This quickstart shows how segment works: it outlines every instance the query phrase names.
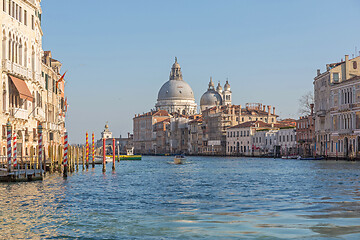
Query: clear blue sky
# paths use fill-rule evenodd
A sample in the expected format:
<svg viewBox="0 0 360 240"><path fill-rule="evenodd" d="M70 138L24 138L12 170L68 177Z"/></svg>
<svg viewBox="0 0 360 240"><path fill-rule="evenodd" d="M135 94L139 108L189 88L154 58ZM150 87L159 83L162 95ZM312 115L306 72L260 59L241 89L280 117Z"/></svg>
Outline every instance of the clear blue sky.
<svg viewBox="0 0 360 240"><path fill-rule="evenodd" d="M99 137L104 125L107 120L115 136L124 135L132 131L132 119L135 113L147 112L155 105L158 91L164 82L168 80L170 69L176 55L182 68L184 80L189 83L193 90L198 104L201 96L206 90L210 75L217 82L223 83L228 77L233 93L233 103L243 105L248 102L258 102L274 106L281 118L298 116L298 99L306 92L313 89L312 82L318 67L324 72L326 63L340 61L347 53L351 57L355 52L355 46L360 51L360 1L296 1L286 0L282 1L198 0L179 1L137 0L128 1L114 0L63 0L59 1L43 0L42 26L44 31L43 46L44 50L52 50L53 57L63 62L63 71L68 70L66 90L69 106L67 118L67 128L70 134L70 141L74 143L84 142L86 131L93 132Z"/></svg>

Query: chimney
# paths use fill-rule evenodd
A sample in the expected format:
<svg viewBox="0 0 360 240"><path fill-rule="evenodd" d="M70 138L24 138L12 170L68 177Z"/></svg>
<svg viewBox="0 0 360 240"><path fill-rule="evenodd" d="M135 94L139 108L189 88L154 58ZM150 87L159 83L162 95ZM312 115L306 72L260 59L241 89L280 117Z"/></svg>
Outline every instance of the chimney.
<svg viewBox="0 0 360 240"><path fill-rule="evenodd" d="M311 111L311 115L313 115L314 105L315 104L310 104Z"/></svg>
<svg viewBox="0 0 360 240"><path fill-rule="evenodd" d="M275 115L275 107L273 107L273 115Z"/></svg>
<svg viewBox="0 0 360 240"><path fill-rule="evenodd" d="M330 69L330 65L328 64L326 64L326 70L329 71Z"/></svg>
<svg viewBox="0 0 360 240"><path fill-rule="evenodd" d="M266 106L264 104L263 109L264 113L265 112Z"/></svg>
<svg viewBox="0 0 360 240"><path fill-rule="evenodd" d="M239 105L239 116L243 115L242 114L242 107L243 106Z"/></svg>
<svg viewBox="0 0 360 240"><path fill-rule="evenodd" d="M268 114L270 115L271 106L269 105L267 106L268 110Z"/></svg>
<svg viewBox="0 0 360 240"><path fill-rule="evenodd" d="M344 80L348 80L350 78L350 74L349 72L350 68L349 55L345 55L345 75L346 79Z"/></svg>
<svg viewBox="0 0 360 240"><path fill-rule="evenodd" d="M320 69L317 69L317 76L321 75Z"/></svg>
<svg viewBox="0 0 360 240"><path fill-rule="evenodd" d="M130 138L130 133L128 131L128 138Z"/></svg>

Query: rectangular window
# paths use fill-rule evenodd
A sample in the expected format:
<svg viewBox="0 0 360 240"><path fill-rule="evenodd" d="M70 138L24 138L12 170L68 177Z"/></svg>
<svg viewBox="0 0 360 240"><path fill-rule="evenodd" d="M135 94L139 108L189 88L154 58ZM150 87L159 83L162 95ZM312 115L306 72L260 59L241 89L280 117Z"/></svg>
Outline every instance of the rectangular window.
<svg viewBox="0 0 360 240"><path fill-rule="evenodd" d="M22 22L22 9L23 8L19 7L19 21Z"/></svg>
<svg viewBox="0 0 360 240"><path fill-rule="evenodd" d="M15 17L18 21L18 6L19 5L15 4Z"/></svg>
<svg viewBox="0 0 360 240"><path fill-rule="evenodd" d="M6 12L6 0L3 0L3 11Z"/></svg>
<svg viewBox="0 0 360 240"><path fill-rule="evenodd" d="M45 89L48 90L48 76L49 75L45 74Z"/></svg>
<svg viewBox="0 0 360 240"><path fill-rule="evenodd" d="M28 11L24 10L24 24L27 25L27 12Z"/></svg>
<svg viewBox="0 0 360 240"><path fill-rule="evenodd" d="M34 15L32 15L31 21L32 21L31 25L32 23L32 28L34 31L35 27Z"/></svg>
<svg viewBox="0 0 360 240"><path fill-rule="evenodd" d="M335 82L339 82L339 73L333 73L333 81Z"/></svg>
<svg viewBox="0 0 360 240"><path fill-rule="evenodd" d="M8 10L9 14L10 16L11 14L11 0L9 0Z"/></svg>
<svg viewBox="0 0 360 240"><path fill-rule="evenodd" d="M15 17L15 4L16 3L12 2L12 17Z"/></svg>
<svg viewBox="0 0 360 240"><path fill-rule="evenodd" d="M53 91L55 94L56 83L55 85L55 80L53 80Z"/></svg>

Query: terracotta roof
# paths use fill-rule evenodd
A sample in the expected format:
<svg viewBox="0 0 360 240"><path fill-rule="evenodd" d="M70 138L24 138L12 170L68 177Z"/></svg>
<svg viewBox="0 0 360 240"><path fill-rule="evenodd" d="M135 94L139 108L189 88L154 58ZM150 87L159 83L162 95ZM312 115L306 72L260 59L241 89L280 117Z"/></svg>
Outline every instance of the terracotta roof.
<svg viewBox="0 0 360 240"><path fill-rule="evenodd" d="M140 115L139 113L139 115L135 115L135 118L149 116L167 116L171 117L170 116L166 110L159 110L157 111L153 111L145 113Z"/></svg>

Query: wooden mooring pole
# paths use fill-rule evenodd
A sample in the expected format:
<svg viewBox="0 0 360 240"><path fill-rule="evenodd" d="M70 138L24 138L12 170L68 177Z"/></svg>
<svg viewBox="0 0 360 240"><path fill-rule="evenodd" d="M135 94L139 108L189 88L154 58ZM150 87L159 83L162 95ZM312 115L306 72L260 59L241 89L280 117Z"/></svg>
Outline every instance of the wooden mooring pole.
<svg viewBox="0 0 360 240"><path fill-rule="evenodd" d="M68 134L69 133L65 132L65 139L64 143L65 147L64 150L64 161L63 159L64 168L63 177L65 178L67 177L68 169Z"/></svg>
<svg viewBox="0 0 360 240"><path fill-rule="evenodd" d="M106 139L104 137L103 139L103 167L102 171L105 172L106 172L106 145L105 147L106 143Z"/></svg>
<svg viewBox="0 0 360 240"><path fill-rule="evenodd" d="M89 166L89 149L88 136L88 132L86 132L86 167L88 170Z"/></svg>
<svg viewBox="0 0 360 240"><path fill-rule="evenodd" d="M113 161L112 170L115 171L115 139L114 137L112 142L113 152Z"/></svg>

